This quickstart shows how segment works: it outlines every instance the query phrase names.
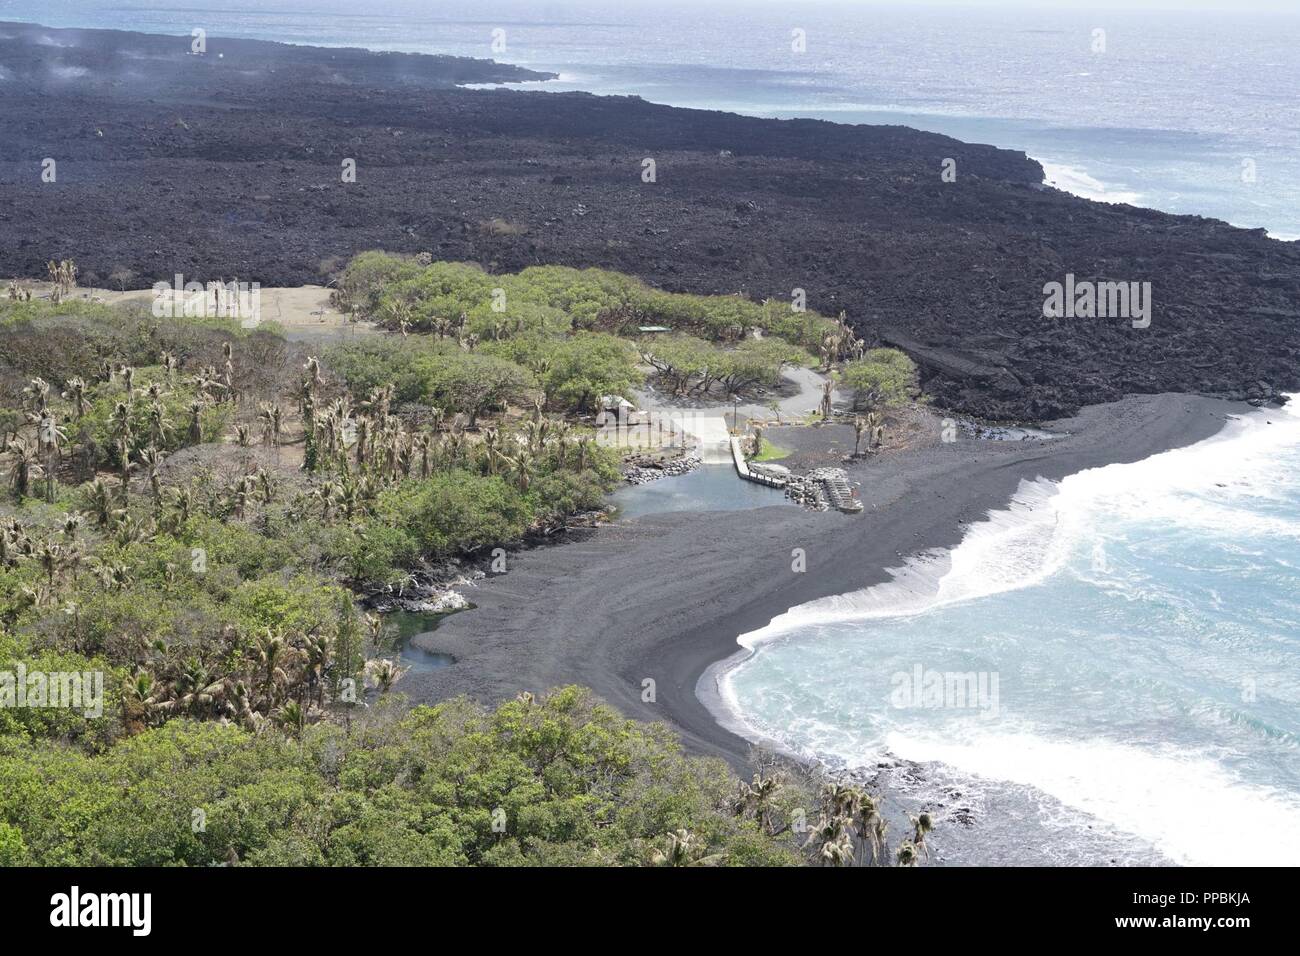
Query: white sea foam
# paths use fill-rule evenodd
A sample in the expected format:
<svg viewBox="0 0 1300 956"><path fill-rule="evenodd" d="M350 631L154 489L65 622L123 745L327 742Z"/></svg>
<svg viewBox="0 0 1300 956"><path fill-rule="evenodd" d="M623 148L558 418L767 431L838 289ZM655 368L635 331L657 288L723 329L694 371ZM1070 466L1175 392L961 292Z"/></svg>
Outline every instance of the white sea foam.
<svg viewBox="0 0 1300 956"><path fill-rule="evenodd" d="M1277 486L1291 479L1272 464L1275 449L1300 443L1300 409L1294 401L1284 408L1258 412L1230 423L1218 435L1188 447L1171 450L1134 463L1116 464L1079 472L1058 483L1043 479L1023 481L1008 506L969 526L959 545L950 551L926 552L889 571L890 580L870 588L801 604L774 618L766 627L739 636L738 643L751 650L763 641L822 624L902 616L1035 585L1060 570L1099 505L1112 514L1166 518L1186 526L1222 528L1227 521L1254 531L1300 537L1300 527L1293 521L1246 513L1228 506L1233 499L1277 497Z"/></svg>
<svg viewBox="0 0 1300 956"><path fill-rule="evenodd" d="M1137 518L1182 529L1300 537L1297 523L1260 513L1259 503L1285 499L1279 489L1298 481L1278 460L1279 449L1300 446L1300 409L1294 404L1239 417L1214 438L1139 461L1082 471L1057 482L1024 482L1009 506L972 525L952 552L925 554L892 571L890 582L795 607L762 629L742 636L738 643L752 651L771 638L818 632L820 625L896 618L1031 586L1057 573L1080 544L1095 539L1098 518ZM1249 782L1206 753L1150 741L1058 737L1026 724L993 728L963 723L961 728L888 727L877 744L896 756L916 762L938 762L954 772L1045 793L1068 809L1063 826L1097 825L1146 840L1177 862L1188 864L1292 863L1300 859L1300 797ZM817 727L789 713L786 718L799 721L799 752L852 766L875 760L880 753L855 752L867 739L822 722ZM732 678L756 659L751 654L714 678L732 728L767 743L787 741L785 732L756 717L748 719L735 693Z"/></svg>
<svg viewBox="0 0 1300 956"><path fill-rule="evenodd" d="M964 736L961 740L900 733L886 735L888 750L906 759L924 762L934 761L971 775L1028 786L1054 797L1064 805L1152 843L1177 863L1188 865L1294 865L1300 858L1300 802L1294 795L1249 784L1208 757L1173 748L1151 749L1099 739L1067 740L1046 739L1036 734L1015 732Z"/></svg>
<svg viewBox="0 0 1300 956"><path fill-rule="evenodd" d="M1094 201L1121 204L1139 205L1141 194L1135 191L1111 190L1106 185L1083 170L1076 167L1039 160L1044 172L1044 183L1062 191Z"/></svg>

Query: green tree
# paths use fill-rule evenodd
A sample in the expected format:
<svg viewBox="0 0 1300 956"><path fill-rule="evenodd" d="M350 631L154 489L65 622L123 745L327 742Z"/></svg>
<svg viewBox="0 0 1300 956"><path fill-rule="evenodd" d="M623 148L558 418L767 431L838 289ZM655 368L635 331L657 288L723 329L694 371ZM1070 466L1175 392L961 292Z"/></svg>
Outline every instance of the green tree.
<svg viewBox="0 0 1300 956"><path fill-rule="evenodd" d="M909 399L915 393L917 385L917 370L914 362L904 353L895 349L881 348L868 351L861 359L845 364L840 380L855 391L855 407L878 410L901 404Z"/></svg>

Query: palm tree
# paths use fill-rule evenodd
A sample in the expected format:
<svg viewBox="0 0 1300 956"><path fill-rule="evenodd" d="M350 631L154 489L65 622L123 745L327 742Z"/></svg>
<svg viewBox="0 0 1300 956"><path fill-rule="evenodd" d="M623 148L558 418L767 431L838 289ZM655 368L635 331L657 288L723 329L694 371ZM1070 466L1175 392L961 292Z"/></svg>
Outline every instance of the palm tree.
<svg viewBox="0 0 1300 956"><path fill-rule="evenodd" d="M162 501L162 491L160 479L160 470L164 457L157 447L151 446L139 452L138 456L141 463L145 468L156 512L161 511Z"/></svg>
<svg viewBox="0 0 1300 956"><path fill-rule="evenodd" d="M287 646L282 636L275 633L268 628L265 635L259 640L257 651L257 660L260 668L263 672L263 681L268 705L273 704L275 697L275 688L277 684L287 681L287 675L282 666L282 660L286 655Z"/></svg>
<svg viewBox="0 0 1300 956"><path fill-rule="evenodd" d="M178 488L173 490L173 511L171 521L174 528L179 528L188 522L193 505L193 495L189 488Z"/></svg>
<svg viewBox="0 0 1300 956"><path fill-rule="evenodd" d="M594 444L594 439L589 435L584 435L577 440L578 460L578 471L586 470L591 450Z"/></svg>
<svg viewBox="0 0 1300 956"><path fill-rule="evenodd" d="M871 450L883 442L884 431L882 415L875 411L869 411L865 417L864 423L868 433L868 449Z"/></svg>
<svg viewBox="0 0 1300 956"><path fill-rule="evenodd" d="M258 488L261 496L262 504L267 505L273 501L277 484L275 477L264 469L259 469L254 476L258 484Z"/></svg>
<svg viewBox="0 0 1300 956"><path fill-rule="evenodd" d="M349 520L353 518L360 503L359 484L349 475L343 480L338 483L338 502L342 509L345 517Z"/></svg>
<svg viewBox="0 0 1300 956"><path fill-rule="evenodd" d="M87 408L87 386L85 381L78 377L73 377L67 381L67 388L62 394L63 399L74 402L76 419L80 421L85 415Z"/></svg>
<svg viewBox="0 0 1300 956"><path fill-rule="evenodd" d="M239 520L243 520L249 499L255 487L255 481L250 475L243 475L235 484L232 490L235 517Z"/></svg>
<svg viewBox="0 0 1300 956"><path fill-rule="evenodd" d="M337 495L340 488L333 482L323 482L312 495L320 504L322 520L327 524L332 521Z"/></svg>
<svg viewBox="0 0 1300 956"><path fill-rule="evenodd" d="M161 354L160 358L165 372L167 382L169 386L174 386L176 373L179 367L178 361L172 353L164 350Z"/></svg>
<svg viewBox="0 0 1300 956"><path fill-rule="evenodd" d="M804 846L806 848L815 844L814 854L822 865L839 866L851 865L854 857L852 833L849 827L847 818L837 813L824 813Z"/></svg>
<svg viewBox="0 0 1300 956"><path fill-rule="evenodd" d="M86 509L96 522L97 526L101 528L110 528L123 513L114 507L112 494L108 486L102 478L98 477L85 486Z"/></svg>
<svg viewBox="0 0 1300 956"><path fill-rule="evenodd" d="M64 515L61 531L71 544L75 544L78 532L84 522L84 517L78 513L69 513Z"/></svg>
<svg viewBox="0 0 1300 956"><path fill-rule="evenodd" d="M422 432L415 438L415 449L419 452L420 458L420 475L421 479L428 479L430 472L430 452L433 444L432 437L428 432Z"/></svg>
<svg viewBox="0 0 1300 956"><path fill-rule="evenodd" d="M116 441L124 441L129 444L133 436L132 408L129 402L122 401L116 403L108 421L110 437Z"/></svg>
<svg viewBox="0 0 1300 956"><path fill-rule="evenodd" d="M500 451L500 436L498 428L490 426L484 429L482 437L482 444L485 455L488 476L496 474L498 461L501 456Z"/></svg>
<svg viewBox="0 0 1300 956"><path fill-rule="evenodd" d="M293 736L300 736L308 722L306 710L297 702L291 700L285 702L274 715L273 719L275 724Z"/></svg>
<svg viewBox="0 0 1300 956"><path fill-rule="evenodd" d="M94 572L104 590L119 592L131 581L130 570L123 564L119 562L113 562L100 559L95 562Z"/></svg>
<svg viewBox="0 0 1300 956"><path fill-rule="evenodd" d="M915 867L919 861L919 855L916 848L911 841L905 840L898 848L896 856L896 862L899 867Z"/></svg>
<svg viewBox="0 0 1300 956"><path fill-rule="evenodd" d="M166 438L171 429L172 422L166 415L166 409L160 399L154 399L149 408L150 438L152 443L156 446L163 446L166 442Z"/></svg>
<svg viewBox="0 0 1300 956"><path fill-rule="evenodd" d="M823 802L834 816L852 818L858 811L867 795L861 788L848 784L837 782L831 782L822 787L822 798Z"/></svg>
<svg viewBox="0 0 1300 956"><path fill-rule="evenodd" d="M687 829L679 829L667 835L667 846L663 849L655 848L651 855L651 864L657 866L682 867L706 867L717 866L725 860L725 854L706 855L707 847L703 845Z"/></svg>
<svg viewBox="0 0 1300 956"><path fill-rule="evenodd" d="M50 389L49 384L39 377L35 377L23 389L23 393L32 410L38 417L44 416L48 408L48 400Z"/></svg>
<svg viewBox="0 0 1300 956"><path fill-rule="evenodd" d="M263 444L269 445L278 450L282 429L282 413L278 404L262 403L260 407L260 413L259 417L262 423L261 436Z"/></svg>
<svg viewBox="0 0 1300 956"><path fill-rule="evenodd" d="M561 468L565 466L571 441L572 428L567 422L559 421L553 427L553 437L557 463Z"/></svg>
<svg viewBox="0 0 1300 956"><path fill-rule="evenodd" d="M928 857L928 846L926 842L926 835L933 830L933 820L927 812L922 812L915 816L909 815L909 819L913 825L913 835L912 842L916 849Z"/></svg>
<svg viewBox="0 0 1300 956"><path fill-rule="evenodd" d="M37 552L36 559L46 577L47 584L52 592L55 588L55 578L60 574L68 560L68 552L60 545L52 541L47 541Z"/></svg>
<svg viewBox="0 0 1300 956"><path fill-rule="evenodd" d="M189 445L201 444L203 439L200 417L204 405L201 401L195 400L190 403L189 408L190 418L187 433L187 440Z"/></svg>
<svg viewBox="0 0 1300 956"><path fill-rule="evenodd" d="M534 472L534 463L532 454L526 449L521 448L512 462L517 486L521 492L527 492L531 484Z"/></svg>
<svg viewBox="0 0 1300 956"><path fill-rule="evenodd" d="M214 682L200 660L191 656L184 662L174 684L175 697L170 703L170 709L190 713L201 713L210 708L214 702L216 688L220 682Z"/></svg>
<svg viewBox="0 0 1300 956"><path fill-rule="evenodd" d="M367 667L369 674L381 696L389 692L398 679L408 670L401 667L390 660L382 659L368 662Z"/></svg>
<svg viewBox="0 0 1300 956"><path fill-rule="evenodd" d="M10 449L13 455L13 461L10 468L10 481L16 495L20 501L29 495L33 477L41 473L43 469L39 459L38 451L26 439L18 438L10 443Z"/></svg>
<svg viewBox="0 0 1300 956"><path fill-rule="evenodd" d="M258 731L261 721L265 719L253 709L251 695L247 686L241 681L226 680L218 695L219 705L226 718L231 719L240 726L250 730Z"/></svg>
<svg viewBox="0 0 1300 956"><path fill-rule="evenodd" d="M760 773L754 773L751 783L740 782L740 794L734 804L736 815L745 816L752 814L761 829L769 830L768 815L771 807L771 803L781 786L779 779L775 777L765 777Z"/></svg>
<svg viewBox="0 0 1300 956"><path fill-rule="evenodd" d="M124 681L123 694L124 723L127 734L132 735L142 732L152 721L153 717L159 710L159 685L148 671L142 669L133 676Z"/></svg>
<svg viewBox="0 0 1300 956"><path fill-rule="evenodd" d="M308 695L315 690L317 706L323 707L323 700L325 685L324 677L331 659L331 641L326 635L309 635L304 641L303 647L304 657L304 673L306 680Z"/></svg>
<svg viewBox="0 0 1300 956"><path fill-rule="evenodd" d="M864 795L854 818L855 832L865 851L869 848L873 863L878 863L884 853L884 821L880 816L876 801L870 795Z"/></svg>
<svg viewBox="0 0 1300 956"><path fill-rule="evenodd" d="M55 476L54 457L60 447L60 443L67 441L67 434L48 413L41 417L38 428L38 444L43 447L45 454L43 469L46 481L46 501L54 502L54 486Z"/></svg>

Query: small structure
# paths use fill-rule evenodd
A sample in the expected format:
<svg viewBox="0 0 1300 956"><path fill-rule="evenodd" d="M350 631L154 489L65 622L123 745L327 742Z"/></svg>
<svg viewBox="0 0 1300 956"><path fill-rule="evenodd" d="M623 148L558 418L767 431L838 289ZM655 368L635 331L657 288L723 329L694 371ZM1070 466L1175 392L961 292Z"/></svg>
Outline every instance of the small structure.
<svg viewBox="0 0 1300 956"><path fill-rule="evenodd" d="M636 405L622 396L614 395L606 395L601 397L600 403L602 411L609 413L610 411L616 415L623 414L630 414L636 410Z"/></svg>
<svg viewBox="0 0 1300 956"><path fill-rule="evenodd" d="M647 325L645 326L639 326L638 331L643 334L647 334L668 333L672 331L669 327L657 325Z"/></svg>
<svg viewBox="0 0 1300 956"><path fill-rule="evenodd" d="M636 412L636 406L622 396L614 395L606 395L601 397L599 405L600 409L596 419L596 424L601 427L613 423L627 425L631 423L631 418Z"/></svg>
<svg viewBox="0 0 1300 956"><path fill-rule="evenodd" d="M780 477L765 470L751 469L745 459L741 446L741 440L733 435L730 440L732 454L737 473L742 479L779 489L785 488L787 481L787 477Z"/></svg>

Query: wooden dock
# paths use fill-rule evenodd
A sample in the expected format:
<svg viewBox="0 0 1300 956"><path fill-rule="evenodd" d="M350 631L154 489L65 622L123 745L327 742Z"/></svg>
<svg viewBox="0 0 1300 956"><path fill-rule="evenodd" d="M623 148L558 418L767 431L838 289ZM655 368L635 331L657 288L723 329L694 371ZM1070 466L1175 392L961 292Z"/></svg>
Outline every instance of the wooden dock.
<svg viewBox="0 0 1300 956"><path fill-rule="evenodd" d="M777 489L785 489L787 482L785 478L779 478L751 470L746 461L741 446L741 440L733 435L730 439L733 460L737 473L742 479Z"/></svg>

